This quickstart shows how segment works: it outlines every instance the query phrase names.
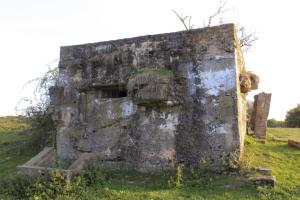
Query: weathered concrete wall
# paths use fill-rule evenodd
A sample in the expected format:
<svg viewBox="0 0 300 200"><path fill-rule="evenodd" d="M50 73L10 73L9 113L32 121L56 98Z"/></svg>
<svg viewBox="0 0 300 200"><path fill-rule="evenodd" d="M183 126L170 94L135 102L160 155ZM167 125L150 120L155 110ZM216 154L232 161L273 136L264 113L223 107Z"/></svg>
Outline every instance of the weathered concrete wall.
<svg viewBox="0 0 300 200"><path fill-rule="evenodd" d="M54 110L53 117L58 123L57 150L59 156L66 159L75 159L83 152L95 152L105 161L120 163L124 166L140 170L173 168L179 163L192 167L216 169L221 169L232 155L240 157L246 128L246 105L245 94L240 88L241 74L246 73L234 24L228 24L220 26L173 33L147 36L104 42L72 46L61 47L61 51L59 67L59 80L57 86L51 90Z"/></svg>

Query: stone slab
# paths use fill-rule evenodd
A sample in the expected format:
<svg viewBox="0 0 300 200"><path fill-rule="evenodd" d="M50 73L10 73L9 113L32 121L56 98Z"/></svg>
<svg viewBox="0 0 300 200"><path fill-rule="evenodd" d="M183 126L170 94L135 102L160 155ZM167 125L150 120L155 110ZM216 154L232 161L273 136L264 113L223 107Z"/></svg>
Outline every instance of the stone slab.
<svg viewBox="0 0 300 200"><path fill-rule="evenodd" d="M298 141L292 140L288 140L288 145L296 148L300 149L300 142Z"/></svg>
<svg viewBox="0 0 300 200"><path fill-rule="evenodd" d="M276 179L275 176L261 176L257 177L251 177L250 180L251 181L255 184L258 185L269 185L273 187L274 187L276 183Z"/></svg>
<svg viewBox="0 0 300 200"><path fill-rule="evenodd" d="M252 130L254 130L254 135L260 138L264 138L266 137L267 121L270 107L271 99L271 94L266 93L262 92L254 97L254 105L252 117L252 126L253 124Z"/></svg>

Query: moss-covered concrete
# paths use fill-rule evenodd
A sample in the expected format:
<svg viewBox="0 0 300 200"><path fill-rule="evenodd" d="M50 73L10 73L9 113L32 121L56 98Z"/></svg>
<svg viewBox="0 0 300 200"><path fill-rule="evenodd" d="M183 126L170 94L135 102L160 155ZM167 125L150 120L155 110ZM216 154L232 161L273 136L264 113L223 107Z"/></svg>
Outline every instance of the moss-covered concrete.
<svg viewBox="0 0 300 200"><path fill-rule="evenodd" d="M146 36L96 43L62 47L59 66L59 80L57 86L53 91L53 117L57 123L58 134L57 139L57 155L64 159L75 159L85 152L93 152L99 155L104 161L120 163L127 167L139 170L162 169L173 168L179 164L183 164L187 167L222 169L233 155L238 158L241 154L245 131L246 116L245 95L240 89L240 74L245 72L242 54L239 47L234 24L227 24L219 26L180 32Z"/></svg>

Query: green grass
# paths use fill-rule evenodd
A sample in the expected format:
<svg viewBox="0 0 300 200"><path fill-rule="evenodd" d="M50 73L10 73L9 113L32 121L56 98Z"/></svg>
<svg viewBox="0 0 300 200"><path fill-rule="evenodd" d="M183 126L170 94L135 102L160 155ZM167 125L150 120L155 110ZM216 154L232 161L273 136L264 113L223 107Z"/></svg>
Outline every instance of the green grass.
<svg viewBox="0 0 300 200"><path fill-rule="evenodd" d="M115 172L108 176L111 178L104 184L99 184L88 188L87 192L89 199L169 199L218 199L222 200L235 199L300 199L300 150L288 146L286 140L290 138L296 139L300 139L300 129L277 128L279 129L269 129L266 142L248 135L246 138L245 153L242 161L243 167L240 173L224 174L198 173L184 173L183 188L170 187L167 183L171 180L169 174L159 174L161 175L123 172ZM272 169L272 175L276 176L277 182L275 188L265 187L253 185L248 179L250 174L255 175L254 171L250 171L255 167L266 167ZM272 139L275 137L280 138L284 138L285 141L279 141Z"/></svg>
<svg viewBox="0 0 300 200"><path fill-rule="evenodd" d="M30 150L26 144L28 139L28 135L24 131L29 127L26 123L26 119L22 117L16 117L11 116L7 117L0 117L0 179L8 176L12 173L16 172L16 166L21 164L27 161L30 157L34 155L34 152Z"/></svg>
<svg viewBox="0 0 300 200"><path fill-rule="evenodd" d="M300 199L300 150L287 145L287 140L292 138L300 141L300 129L278 128L268 129L267 139L265 141L251 136L246 136L245 147L245 151L242 163L243 169L238 173L233 172L229 173L214 174L207 172L186 172L182 174L183 180L181 187L174 187L175 178L175 174L171 172L157 173L139 173L131 171L105 171L106 179L104 182L100 181L94 185L85 188L85 193L88 200L105 199L126 199L130 200L145 199L161 200L164 199L214 199L219 200L242 199ZM34 154L25 144L27 139L27 135L15 129L4 132L0 132L0 179L4 178L16 172L15 167L27 161ZM276 176L277 182L275 188L257 186L252 184L248 179L250 174L254 174L252 167L267 167L272 169L272 174ZM0 193L0 198L9 199L8 197L2 197Z"/></svg>
<svg viewBox="0 0 300 200"><path fill-rule="evenodd" d="M187 173L183 174L183 188L170 187L167 182L170 182L170 174L146 174L127 172L113 172L109 176L109 180L104 184L99 184L87 189L88 199L169 199L218 199L222 200L235 199L300 199L300 150L288 146L286 140L290 138L296 139L300 139L300 129L269 129L267 140L265 141L249 136L246 137L245 153L242 161L243 167L240 173L225 174L197 173ZM272 169L272 174L276 176L277 182L275 188L265 187L253 185L248 178L258 174L253 172L253 167L266 167ZM281 138L285 138L285 141L278 141L273 139L274 137Z"/></svg>
<svg viewBox="0 0 300 200"><path fill-rule="evenodd" d="M268 140L288 141L286 140L290 139L300 141L300 129L298 128L269 128L268 131L268 136L267 134Z"/></svg>
<svg viewBox="0 0 300 200"><path fill-rule="evenodd" d="M26 135L24 135L18 132L8 132L10 133L0 135L0 179L10 175L10 173L12 173L16 172L16 166L24 163L31 158L34 154L34 153L31 149L30 150L26 144Z"/></svg>
<svg viewBox="0 0 300 200"><path fill-rule="evenodd" d="M22 130L26 128L28 128L28 126L26 122L27 118L25 117L5 116L7 117L0 117L0 134L2 133L6 133L10 131L15 131Z"/></svg>
<svg viewBox="0 0 300 200"><path fill-rule="evenodd" d="M98 185L88 188L88 199L133 199L131 200L140 199L158 199L156 200L165 199L256 199L257 195L256 188L246 183L244 179L239 177L226 175L221 175L203 174L197 173L197 177L185 174L183 185L180 189L168 184L170 181L170 174L152 174L115 172L110 178L104 185Z"/></svg>
<svg viewBox="0 0 300 200"><path fill-rule="evenodd" d="M277 185L274 189L269 191L274 197L285 199L300 199L300 150L289 146L288 147L287 140L290 139L300 140L300 129L286 128L272 128L268 130L267 139L264 144L261 140L250 137L247 137L246 143L247 143L243 160L248 163L249 167L253 167L258 166L272 168L272 174L276 176L277 181Z"/></svg>

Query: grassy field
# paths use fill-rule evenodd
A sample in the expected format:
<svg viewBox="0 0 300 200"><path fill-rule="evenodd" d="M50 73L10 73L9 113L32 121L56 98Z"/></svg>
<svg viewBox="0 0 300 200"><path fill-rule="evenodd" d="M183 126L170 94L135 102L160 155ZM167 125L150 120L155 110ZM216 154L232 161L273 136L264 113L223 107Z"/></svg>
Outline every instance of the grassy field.
<svg viewBox="0 0 300 200"><path fill-rule="evenodd" d="M23 131L29 127L26 123L26 119L22 117L14 117L10 116L8 117L0 117L0 179L10 175L16 171L16 166L23 163L29 159L35 152L31 151L27 146L26 148L27 136Z"/></svg>
<svg viewBox="0 0 300 200"><path fill-rule="evenodd" d="M26 118L24 117L6 116L8 117L0 117L0 134L3 133L5 133L13 131L18 131L23 130L27 128L28 128L28 126L26 122Z"/></svg>
<svg viewBox="0 0 300 200"><path fill-rule="evenodd" d="M245 152L242 163L243 168L238 172L214 174L194 171L180 174L180 185L176 185L176 174L171 172L159 173L138 173L130 171L102 171L104 179L84 189L85 199L126 199L130 200L139 199L159 200L166 199L218 199L222 200L237 199L300 199L300 150L288 146L286 141L291 138L300 141L300 129L276 128L268 129L268 136L266 140L257 139L251 136L246 136L245 147ZM27 135L21 132L26 126L13 127L13 123L0 132L0 179L3 179L14 174L16 166L25 162L35 153L26 146ZM249 180L249 176L253 176L254 172L250 169L254 167L267 167L272 169L272 174L277 178L277 185L273 188L253 185ZM0 199L16 199L13 197L5 197L0 195ZM0 125L3 120L0 117Z"/></svg>

